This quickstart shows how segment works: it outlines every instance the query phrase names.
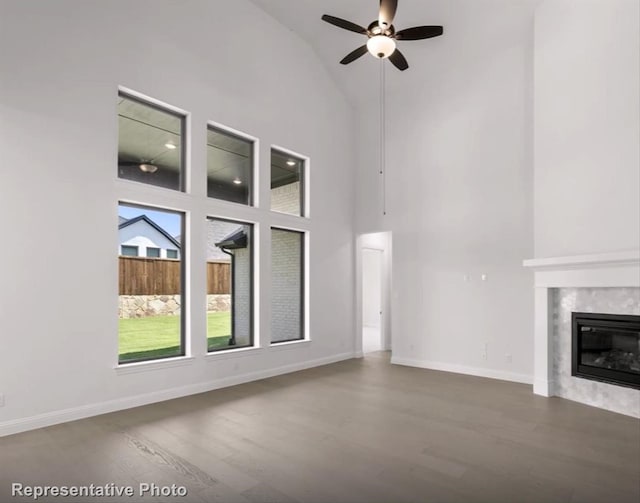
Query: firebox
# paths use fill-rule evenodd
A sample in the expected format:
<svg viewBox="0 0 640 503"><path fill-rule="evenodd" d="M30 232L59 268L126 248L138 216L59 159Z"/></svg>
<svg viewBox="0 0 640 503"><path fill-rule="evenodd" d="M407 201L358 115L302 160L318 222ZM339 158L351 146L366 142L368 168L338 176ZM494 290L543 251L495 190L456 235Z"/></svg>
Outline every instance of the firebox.
<svg viewBox="0 0 640 503"><path fill-rule="evenodd" d="M634 315L618 315L572 312L572 375L577 377L595 380L640 389L640 316Z"/></svg>

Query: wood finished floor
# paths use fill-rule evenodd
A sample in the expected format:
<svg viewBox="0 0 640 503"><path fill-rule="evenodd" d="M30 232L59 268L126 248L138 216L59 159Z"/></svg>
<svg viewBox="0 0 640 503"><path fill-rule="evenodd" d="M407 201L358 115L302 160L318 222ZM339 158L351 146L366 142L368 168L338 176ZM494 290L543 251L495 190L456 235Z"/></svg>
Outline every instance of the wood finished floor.
<svg viewBox="0 0 640 503"><path fill-rule="evenodd" d="M115 484L138 487L139 482L187 486L187 498L111 498L98 501L281 502L488 502L581 502L640 502L640 421L557 398L547 399L533 395L530 386L468 376L390 365L388 353L375 353L362 360L352 360L199 395L0 438L0 501L30 501L34 499L10 497L10 482L43 485ZM82 501L82 498L44 498L38 501Z"/></svg>

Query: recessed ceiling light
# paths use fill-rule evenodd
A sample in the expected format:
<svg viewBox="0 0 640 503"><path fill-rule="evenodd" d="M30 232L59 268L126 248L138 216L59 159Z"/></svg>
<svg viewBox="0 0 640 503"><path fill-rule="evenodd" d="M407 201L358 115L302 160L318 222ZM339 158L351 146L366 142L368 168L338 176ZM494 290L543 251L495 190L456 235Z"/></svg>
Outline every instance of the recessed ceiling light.
<svg viewBox="0 0 640 503"><path fill-rule="evenodd" d="M170 142L166 142L164 146L168 149L173 150L177 148L178 147L174 144Z"/></svg>
<svg viewBox="0 0 640 503"><path fill-rule="evenodd" d="M158 170L158 166L152 164L146 163L141 163L139 166L140 170L147 173L153 173L157 171Z"/></svg>
<svg viewBox="0 0 640 503"><path fill-rule="evenodd" d="M233 181L234 184L238 185L242 184L242 182L237 176Z"/></svg>
<svg viewBox="0 0 640 503"><path fill-rule="evenodd" d="M296 161L292 160L289 160L285 163L290 166L294 166L296 165Z"/></svg>

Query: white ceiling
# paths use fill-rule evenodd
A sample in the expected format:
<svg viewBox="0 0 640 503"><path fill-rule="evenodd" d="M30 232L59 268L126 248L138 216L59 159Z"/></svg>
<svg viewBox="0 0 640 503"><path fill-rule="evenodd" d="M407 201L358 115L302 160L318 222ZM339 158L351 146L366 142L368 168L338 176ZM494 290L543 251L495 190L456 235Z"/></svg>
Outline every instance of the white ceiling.
<svg viewBox="0 0 640 503"><path fill-rule="evenodd" d="M443 53L455 55L456 51L464 51L466 45L480 43L491 43L492 33L495 27L517 16L533 16L533 9L542 0L400 0L394 24L397 30L420 25L444 25L444 35L433 39L399 42L398 46L408 60L410 68L404 72L399 72L387 61L387 90L391 91L407 84L419 85L428 73L430 58L438 59ZM373 0L250 0L256 5L295 33L311 46L336 82L352 103L367 101L378 96L379 88L380 63L368 54L348 65L340 65L339 61L347 54L366 42L366 37L333 26L321 20L322 14L328 14L348 20L365 27L377 18L379 1Z"/></svg>

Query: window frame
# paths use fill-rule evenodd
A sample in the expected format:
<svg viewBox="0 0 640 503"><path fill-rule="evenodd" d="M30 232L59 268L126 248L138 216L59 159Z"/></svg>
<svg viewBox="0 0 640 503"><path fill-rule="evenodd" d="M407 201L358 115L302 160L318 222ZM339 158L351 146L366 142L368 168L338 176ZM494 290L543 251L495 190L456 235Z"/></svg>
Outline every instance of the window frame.
<svg viewBox="0 0 640 503"><path fill-rule="evenodd" d="M123 375L194 364L198 360L211 361L239 357L248 354L259 355L311 342L310 311L309 303L311 232L311 157L275 144L265 143L263 147L259 138L198 115L194 131L193 113L125 87L117 85L117 98L123 97L177 117L181 120L180 139L181 158L179 188L169 188L120 177L117 170L113 174L116 190L114 199L117 203L175 213L181 216L181 247L175 258L165 258L181 261L180 355L149 359L119 361L118 330L114 346L115 372ZM206 287L202 288L203 259L207 257L200 248L206 241L201 235L203 223L211 219L251 226L250 275L250 331L251 345L229 346L209 351L206 317ZM270 247L271 235L266 233L272 229L300 233L300 326L299 338L277 341L272 341L271 318L265 304L270 303L270 274L272 270ZM205 164L194 165L192 155L195 137L200 160L201 146L206 149L207 138L201 134L204 128L211 129L251 142L252 146L251 180L247 204L209 197L206 185L208 178L207 155L204 151ZM300 214L287 213L271 209L271 161L261 162L262 156L267 157L273 150L301 161ZM114 100L117 121L117 104L120 100ZM192 245L199 249L192 252ZM118 136L116 132L116 148L118 144Z"/></svg>
<svg viewBox="0 0 640 503"><path fill-rule="evenodd" d="M211 221L218 221L240 225L249 226L250 230L249 240L250 244L249 256L250 292L249 310L250 316L249 328L250 334L250 344L241 346L229 346L222 348L210 350L208 346L208 320L206 325L207 331L204 338L207 340L206 349L206 355L221 354L228 351L254 349L258 348L255 330L255 320L256 316L255 307L255 294L256 288L255 265L256 255L255 251L256 245L255 241L257 222L246 221L224 217L214 216L207 214L206 218L207 224ZM231 337L234 337L233 292L233 285L235 276L231 261L230 265L231 273L230 285L232 290L231 297L232 304L231 325ZM205 299L207 294L205 291Z"/></svg>
<svg viewBox="0 0 640 503"><path fill-rule="evenodd" d="M143 210L145 209L179 215L181 220L180 227L180 243L182 254L180 261L180 335L179 339L180 343L180 349L179 353L165 356L149 358L138 358L122 361L120 358L119 328L117 332L118 335L117 368L124 368L130 365L141 364L151 364L168 360L185 358L189 357L188 351L187 332L188 323L186 319L188 315L187 303L188 295L187 287L188 285L186 276L188 270L185 258L187 255L185 251L187 246L185 238L187 230L187 212L182 210L172 209L148 203L141 203L134 201L130 201L124 198L118 198L117 204L137 208Z"/></svg>
<svg viewBox="0 0 640 503"><path fill-rule="evenodd" d="M157 247L146 247L146 258L161 258L161 248ZM152 250L157 250L158 255L149 255L149 251Z"/></svg>
<svg viewBox="0 0 640 503"><path fill-rule="evenodd" d="M179 181L177 189L160 186L126 178L121 177L117 174L117 179L137 184L162 190L168 190L179 193L186 194L189 180L189 174L188 165L189 163L187 135L189 132L188 124L189 118L189 114L180 109L121 86L118 86L118 98L124 98L137 103L148 107L160 112L175 116L180 119L180 139L179 146L181 155L180 160Z"/></svg>
<svg viewBox="0 0 640 503"><path fill-rule="evenodd" d="M248 199L248 204L246 204L208 196L208 190L206 190L206 199L226 204L236 205L243 208L258 208L259 204L260 183L259 170L259 164L260 142L259 138L217 122L208 120L206 123L206 133L210 130L216 130L222 133L251 143L252 154L251 165L249 172L250 181ZM206 170L206 180L208 185L208 170ZM205 160L208 164L208 153Z"/></svg>
<svg viewBox="0 0 640 503"><path fill-rule="evenodd" d="M308 260L307 256L309 231L277 225L270 225L270 231L276 230L280 231L296 233L300 235L300 293L300 331L301 337L292 339L273 341L273 318L271 314L271 337L270 346L273 347L285 344L297 343L311 340L308 331L307 316L308 306L307 302L308 268L307 269ZM273 251L273 233L270 232L271 247ZM273 270L271 266L271 274L273 277ZM273 291L273 285L271 281L271 287ZM273 313L273 309L271 306L271 313ZM274 259L271 259L272 264Z"/></svg>
<svg viewBox="0 0 640 503"><path fill-rule="evenodd" d="M280 146L272 144L270 147L269 170L269 211L278 215L285 215L296 218L309 219L311 211L310 204L310 157ZM272 209L271 186L271 173L272 157L273 151L292 157L302 162L300 186L300 214L298 215Z"/></svg>
<svg viewBox="0 0 640 503"><path fill-rule="evenodd" d="M120 256L131 257L140 257L140 247L136 245L125 245L121 244L120 247ZM125 248L132 250L135 250L135 255L128 255L123 252Z"/></svg>

